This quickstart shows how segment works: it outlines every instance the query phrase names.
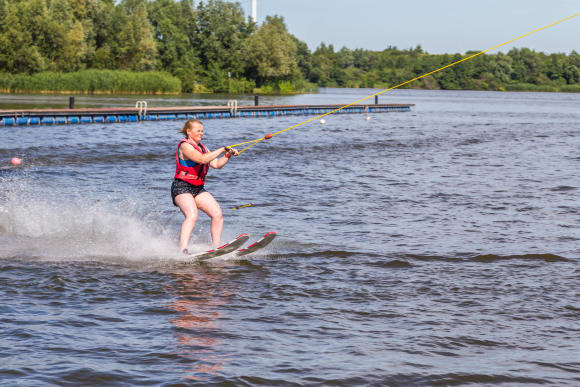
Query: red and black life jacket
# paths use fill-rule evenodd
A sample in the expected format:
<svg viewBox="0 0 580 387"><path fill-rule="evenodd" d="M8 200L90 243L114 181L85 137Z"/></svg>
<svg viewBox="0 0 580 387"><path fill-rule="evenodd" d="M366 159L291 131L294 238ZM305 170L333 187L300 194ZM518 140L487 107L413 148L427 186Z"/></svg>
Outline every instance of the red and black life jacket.
<svg viewBox="0 0 580 387"><path fill-rule="evenodd" d="M182 139L177 146L176 155L176 172L174 178L182 180L194 185L199 186L204 185L205 181L205 177L209 169L209 164L200 164L193 161L180 159L179 154L179 150L182 143L186 142L193 146L198 151L203 154L209 153L209 149L200 142L198 145L188 139Z"/></svg>

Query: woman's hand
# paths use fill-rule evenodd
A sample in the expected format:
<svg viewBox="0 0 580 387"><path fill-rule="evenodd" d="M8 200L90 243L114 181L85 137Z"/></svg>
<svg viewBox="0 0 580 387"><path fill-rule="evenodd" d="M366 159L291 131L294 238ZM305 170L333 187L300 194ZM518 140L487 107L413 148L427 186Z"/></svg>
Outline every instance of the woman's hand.
<svg viewBox="0 0 580 387"><path fill-rule="evenodd" d="M235 148L231 148L226 146L224 149L225 149L225 153L226 157L237 156L239 155L239 153Z"/></svg>
<svg viewBox="0 0 580 387"><path fill-rule="evenodd" d="M223 157L220 158L212 161L210 164L211 167L216 169L220 169L227 164L230 158L230 157L239 155L239 153L236 149L232 148L226 146L226 147L219 148L217 151L221 152L225 152Z"/></svg>

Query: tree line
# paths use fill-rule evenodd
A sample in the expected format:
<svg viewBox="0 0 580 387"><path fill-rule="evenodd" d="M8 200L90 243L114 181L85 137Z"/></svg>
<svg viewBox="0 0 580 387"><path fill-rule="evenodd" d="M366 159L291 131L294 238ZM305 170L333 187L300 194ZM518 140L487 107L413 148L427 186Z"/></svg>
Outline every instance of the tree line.
<svg viewBox="0 0 580 387"><path fill-rule="evenodd" d="M435 55L424 52L421 47L401 49L391 46L381 51L342 48L336 51L332 45L322 44L312 52L305 43L289 33L282 17L268 16L260 27L245 15L239 3L216 0L199 1L197 5L192 0L0 0L0 74L0 89L9 90L24 86L42 89L44 80L50 80L51 74L78 73L73 79L91 77L96 80L83 82L97 91L99 79L107 78L107 71L118 70L120 80L132 72L143 73L167 83L160 89L187 92L215 92L248 93L258 90L265 92L285 92L302 91L314 85L325 87L369 87L388 88L458 60L473 53ZM411 84L406 87L440 89L580 91L580 55L576 52L549 55L524 48L505 53L482 55ZM118 81L117 85L143 84L133 80L129 82Z"/></svg>

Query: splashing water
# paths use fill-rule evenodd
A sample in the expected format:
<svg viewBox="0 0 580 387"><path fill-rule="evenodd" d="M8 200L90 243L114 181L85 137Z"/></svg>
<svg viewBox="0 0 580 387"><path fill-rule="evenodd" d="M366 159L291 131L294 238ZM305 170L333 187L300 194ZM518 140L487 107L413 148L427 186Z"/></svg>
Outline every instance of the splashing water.
<svg viewBox="0 0 580 387"><path fill-rule="evenodd" d="M2 243L2 255L28 257L53 260L57 257L68 260L94 258L121 260L163 259L176 254L175 229L164 226L144 211L130 198L122 201L102 199L96 201L87 196L78 194L67 197L26 180L16 178L0 180L1 193L0 201L0 239Z"/></svg>

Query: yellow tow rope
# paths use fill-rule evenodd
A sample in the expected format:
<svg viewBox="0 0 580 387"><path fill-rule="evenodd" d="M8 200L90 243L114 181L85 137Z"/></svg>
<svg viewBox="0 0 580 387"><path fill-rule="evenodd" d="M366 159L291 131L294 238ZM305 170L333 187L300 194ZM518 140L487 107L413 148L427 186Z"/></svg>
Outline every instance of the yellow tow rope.
<svg viewBox="0 0 580 387"><path fill-rule="evenodd" d="M389 91L400 87L448 68L460 63L474 58L485 53L531 35L542 30L549 28L580 15L580 12L532 31L518 37L492 47L442 67L392 87L371 95L326 113L312 118L300 123L271 134L267 134L263 137L253 140L232 145L228 148L233 148L244 145L249 145L240 151L239 150L239 155L262 141L269 139L275 136L313 121L326 116L337 112L341 110Z"/></svg>

